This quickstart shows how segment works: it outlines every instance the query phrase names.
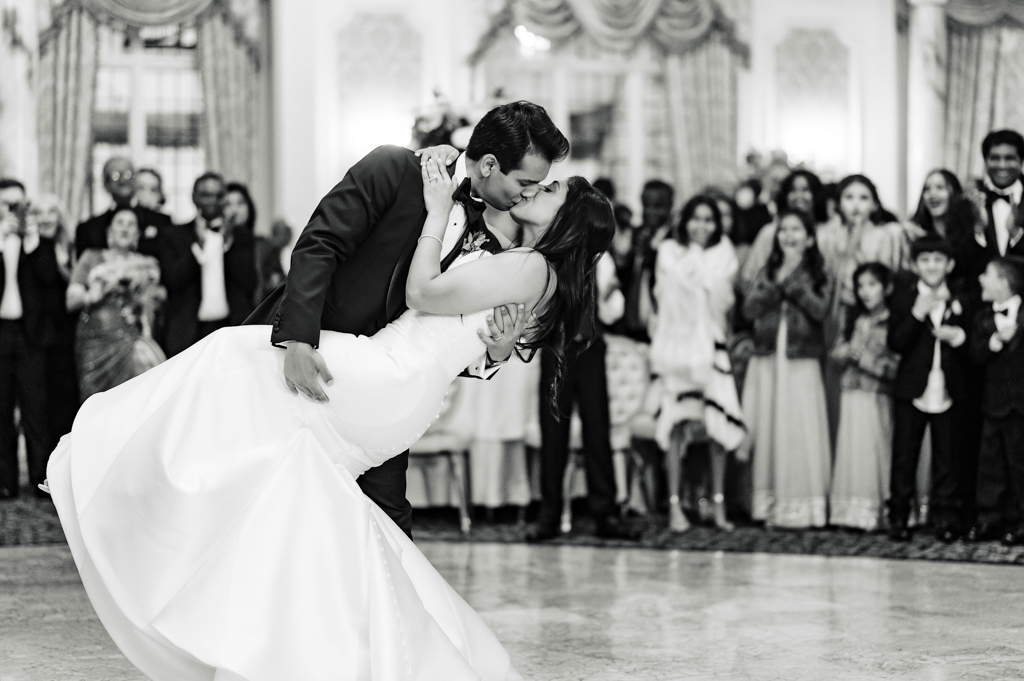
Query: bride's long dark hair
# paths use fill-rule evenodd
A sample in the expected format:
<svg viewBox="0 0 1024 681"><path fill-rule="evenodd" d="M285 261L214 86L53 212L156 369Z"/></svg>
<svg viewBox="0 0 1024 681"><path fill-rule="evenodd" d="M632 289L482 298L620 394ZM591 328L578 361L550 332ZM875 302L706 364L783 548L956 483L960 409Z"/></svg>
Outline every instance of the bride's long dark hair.
<svg viewBox="0 0 1024 681"><path fill-rule="evenodd" d="M548 387L552 406L557 410L557 397L564 378L567 348L579 338L589 345L596 330L595 322L597 291L595 271L597 262L610 246L615 230L614 210L607 198L582 177L574 176L567 179L567 195L563 205L556 214L551 224L533 248L545 257L556 280L556 287L550 299L544 304L531 333L519 346L532 351L542 347L553 355L556 369L554 379Z"/></svg>

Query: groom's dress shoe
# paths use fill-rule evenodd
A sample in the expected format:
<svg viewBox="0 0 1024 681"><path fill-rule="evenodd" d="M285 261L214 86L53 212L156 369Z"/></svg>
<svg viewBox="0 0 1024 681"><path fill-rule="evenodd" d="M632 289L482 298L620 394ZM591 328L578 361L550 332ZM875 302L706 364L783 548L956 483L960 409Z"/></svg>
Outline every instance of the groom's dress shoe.
<svg viewBox="0 0 1024 681"><path fill-rule="evenodd" d="M635 541L639 539L642 534L637 530L629 526L617 517L612 516L608 516L597 520L596 535L602 538Z"/></svg>
<svg viewBox="0 0 1024 681"><path fill-rule="evenodd" d="M525 540L529 543L534 543L546 541L559 537L561 533L559 525L556 523L542 522L538 521L527 529L525 536Z"/></svg>

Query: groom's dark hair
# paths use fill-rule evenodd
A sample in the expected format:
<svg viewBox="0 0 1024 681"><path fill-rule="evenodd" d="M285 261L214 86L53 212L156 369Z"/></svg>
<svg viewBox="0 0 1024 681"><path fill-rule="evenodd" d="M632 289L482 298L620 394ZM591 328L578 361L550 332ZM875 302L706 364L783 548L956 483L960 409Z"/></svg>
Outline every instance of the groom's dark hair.
<svg viewBox="0 0 1024 681"><path fill-rule="evenodd" d="M543 107L526 101L519 101L497 107L488 112L475 127L466 150L466 156L472 160L478 160L485 154L493 154L498 162L502 173L507 174L520 168L523 158L528 154L538 154L553 163L565 159L569 152L569 142L553 123Z"/></svg>

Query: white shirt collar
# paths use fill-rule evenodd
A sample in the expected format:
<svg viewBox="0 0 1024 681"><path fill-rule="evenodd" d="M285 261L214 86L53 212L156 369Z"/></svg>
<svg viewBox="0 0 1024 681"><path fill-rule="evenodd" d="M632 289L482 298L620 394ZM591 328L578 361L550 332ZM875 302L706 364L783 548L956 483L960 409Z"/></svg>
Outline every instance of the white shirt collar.
<svg viewBox="0 0 1024 681"><path fill-rule="evenodd" d="M986 173L983 179L983 183L988 190L1010 199L1013 204L1019 205L1024 197L1024 184L1019 178L1015 183L1004 189L997 188Z"/></svg>
<svg viewBox="0 0 1024 681"><path fill-rule="evenodd" d="M926 295L930 293L936 294L941 296L945 296L947 300L951 297L947 284L944 281L937 289L933 289L922 280L918 279L917 289L920 294Z"/></svg>
<svg viewBox="0 0 1024 681"><path fill-rule="evenodd" d="M456 185L460 185L468 176L466 152L463 152L458 158L455 163L455 169L452 177L456 184ZM475 201L482 202L482 200L476 197L471 194L471 198Z"/></svg>
<svg viewBox="0 0 1024 681"><path fill-rule="evenodd" d="M1015 318L1019 311L1022 302L1021 295L1015 295L1001 303L993 303L992 306L995 311L1007 311L1008 315Z"/></svg>

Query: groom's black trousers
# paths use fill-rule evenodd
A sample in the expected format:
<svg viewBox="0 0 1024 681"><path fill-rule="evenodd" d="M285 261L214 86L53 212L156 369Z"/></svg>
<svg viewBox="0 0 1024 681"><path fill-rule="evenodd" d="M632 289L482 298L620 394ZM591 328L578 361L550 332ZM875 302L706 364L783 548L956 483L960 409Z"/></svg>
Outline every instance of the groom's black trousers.
<svg viewBox="0 0 1024 681"><path fill-rule="evenodd" d="M542 441L540 458L542 505L539 522L557 524L560 520L563 497L563 480L569 453L570 422L573 406L577 406L582 425L583 446L589 506L594 517L602 520L615 512L615 480L610 438L610 422L605 362L606 346L603 338L597 338L591 346L582 352L570 347L566 353L566 366L562 385L557 399L558 411L563 415L559 420L553 412L546 387L554 380L557 368L550 352L542 352L540 410L540 422Z"/></svg>
<svg viewBox="0 0 1024 681"><path fill-rule="evenodd" d="M406 451L367 471L356 480L364 493L394 521L402 531L412 538L412 507L406 497L407 475L409 452Z"/></svg>

